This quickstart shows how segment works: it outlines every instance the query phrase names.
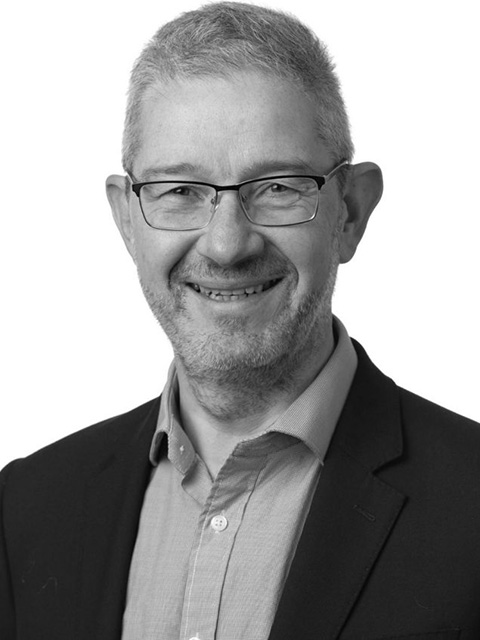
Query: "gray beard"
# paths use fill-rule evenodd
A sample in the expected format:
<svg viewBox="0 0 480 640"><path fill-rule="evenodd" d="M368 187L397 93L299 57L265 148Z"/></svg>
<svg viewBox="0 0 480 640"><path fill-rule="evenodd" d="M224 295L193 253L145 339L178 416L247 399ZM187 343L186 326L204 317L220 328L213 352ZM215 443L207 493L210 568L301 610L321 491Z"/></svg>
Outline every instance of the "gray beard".
<svg viewBox="0 0 480 640"><path fill-rule="evenodd" d="M212 416L223 421L239 419L254 415L267 409L277 398L290 393L298 386L301 375L318 357L319 347L325 343L332 321L331 303L339 261L338 254L338 243L334 237L334 250L328 278L322 291L307 295L294 313L287 308L267 327L258 333L248 330L247 321L239 319L226 320L218 324L212 332L190 330L176 320L184 309L181 297L172 305L172 298L154 292L141 281L143 291L150 308L171 342L176 357L185 374L198 403Z"/></svg>

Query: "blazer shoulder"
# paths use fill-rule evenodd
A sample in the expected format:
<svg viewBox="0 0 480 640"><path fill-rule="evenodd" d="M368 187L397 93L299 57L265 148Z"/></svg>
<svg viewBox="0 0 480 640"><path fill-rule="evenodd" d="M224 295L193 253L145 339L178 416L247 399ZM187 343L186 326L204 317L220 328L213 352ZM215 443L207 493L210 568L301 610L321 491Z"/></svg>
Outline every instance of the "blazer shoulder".
<svg viewBox="0 0 480 640"><path fill-rule="evenodd" d="M17 479L21 481L28 478L48 479L70 478L76 476L88 475L106 459L142 439L146 441L153 436L161 398L155 398L125 413L106 419L67 436L49 445L26 457L11 462L1 473L3 485L8 475L9 483Z"/></svg>
<svg viewBox="0 0 480 640"><path fill-rule="evenodd" d="M378 469L396 460L402 465L410 462L429 467L436 461L447 469L469 468L472 474L480 472L480 425L476 422L453 412L398 386L394 381L379 370L372 362L361 345L353 340L358 357L358 368L340 421L334 438L351 453L372 469Z"/></svg>
<svg viewBox="0 0 480 640"><path fill-rule="evenodd" d="M402 456L391 466L383 470L384 479L388 478L407 495L424 495L426 504L442 503L456 506L471 509L471 505L477 505L480 498L480 424L440 406L398 386L400 417L402 427L404 447Z"/></svg>
<svg viewBox="0 0 480 640"><path fill-rule="evenodd" d="M448 436L454 437L457 442L462 441L480 446L480 423L456 413L398 386L403 423L407 429L415 431L419 429L428 431L429 435Z"/></svg>

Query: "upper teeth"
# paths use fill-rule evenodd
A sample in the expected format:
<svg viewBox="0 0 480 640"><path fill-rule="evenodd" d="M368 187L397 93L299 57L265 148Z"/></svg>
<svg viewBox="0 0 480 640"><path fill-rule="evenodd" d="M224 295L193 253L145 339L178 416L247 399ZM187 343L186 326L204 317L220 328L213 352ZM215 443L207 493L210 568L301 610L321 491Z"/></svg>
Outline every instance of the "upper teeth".
<svg viewBox="0 0 480 640"><path fill-rule="evenodd" d="M223 296L235 296L248 295L256 293L259 293L268 288L276 281L273 280L257 285L244 288L232 289L215 289L203 286L196 283L191 283L194 290L210 297Z"/></svg>

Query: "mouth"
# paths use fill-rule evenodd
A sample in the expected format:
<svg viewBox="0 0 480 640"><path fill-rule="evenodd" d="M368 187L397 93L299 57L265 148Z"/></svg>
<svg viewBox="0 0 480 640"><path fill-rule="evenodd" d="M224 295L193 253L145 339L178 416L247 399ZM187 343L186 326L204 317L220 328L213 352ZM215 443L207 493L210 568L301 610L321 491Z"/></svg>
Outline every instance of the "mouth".
<svg viewBox="0 0 480 640"><path fill-rule="evenodd" d="M274 287L280 282L282 278L275 278L259 284L243 287L226 287L216 288L208 286L204 286L194 282L186 282L188 286L201 295L218 302L232 302L249 298L260 294Z"/></svg>

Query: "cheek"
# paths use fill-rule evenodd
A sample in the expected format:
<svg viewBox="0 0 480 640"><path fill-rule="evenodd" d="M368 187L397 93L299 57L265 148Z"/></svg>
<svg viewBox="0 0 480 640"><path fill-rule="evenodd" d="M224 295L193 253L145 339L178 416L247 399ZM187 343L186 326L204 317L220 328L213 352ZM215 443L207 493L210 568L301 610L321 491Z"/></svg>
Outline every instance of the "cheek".
<svg viewBox="0 0 480 640"><path fill-rule="evenodd" d="M300 276L299 285L308 292L321 291L330 273L332 254L329 246L320 245L318 243L305 248L303 261L299 268L299 274Z"/></svg>
<svg viewBox="0 0 480 640"><path fill-rule="evenodd" d="M322 290L330 274L333 255L333 232L328 225L318 225L312 228L306 224L300 235L293 241L289 243L287 256L295 266L298 273L298 293L302 295Z"/></svg>
<svg viewBox="0 0 480 640"><path fill-rule="evenodd" d="M191 241L177 232L172 232L152 229L145 225L135 229L135 249L137 270L143 282L153 289L157 289L168 286L170 273L173 268L185 255L191 245Z"/></svg>

